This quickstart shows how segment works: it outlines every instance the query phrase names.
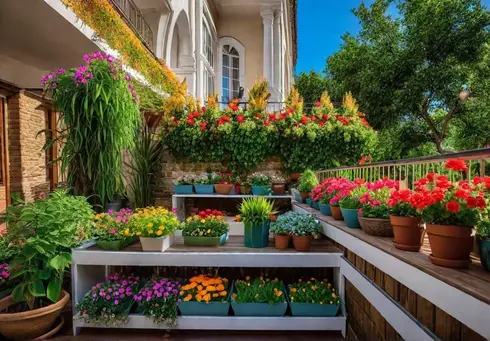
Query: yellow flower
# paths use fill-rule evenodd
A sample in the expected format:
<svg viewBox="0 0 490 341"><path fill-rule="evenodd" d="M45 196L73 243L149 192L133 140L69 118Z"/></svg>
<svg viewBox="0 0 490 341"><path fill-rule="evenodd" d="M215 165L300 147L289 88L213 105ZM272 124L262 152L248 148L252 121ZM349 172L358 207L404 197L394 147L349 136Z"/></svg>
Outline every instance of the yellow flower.
<svg viewBox="0 0 490 341"><path fill-rule="evenodd" d="M291 296L291 301L294 301L294 296Z"/></svg>
<svg viewBox="0 0 490 341"><path fill-rule="evenodd" d="M333 304L333 301L330 301L330 304Z"/></svg>
<svg viewBox="0 0 490 341"><path fill-rule="evenodd" d="M180 291L179 295L182 296L185 294L184 291ZM182 289L184 288L183 286Z"/></svg>
<svg viewBox="0 0 490 341"><path fill-rule="evenodd" d="M241 221L241 216L240 215L236 215L235 218L236 221L239 222Z"/></svg>
<svg viewBox="0 0 490 341"><path fill-rule="evenodd" d="M274 292L277 292L279 290L276 288L274 288Z"/></svg>
<svg viewBox="0 0 490 341"><path fill-rule="evenodd" d="M259 295L258 292L255 296L256 297L260 296Z"/></svg>
<svg viewBox="0 0 490 341"><path fill-rule="evenodd" d="M152 228L153 226L153 222L152 224L151 222L147 224L148 229L149 228Z"/></svg>
<svg viewBox="0 0 490 341"><path fill-rule="evenodd" d="M161 231L165 230L164 229L164 226L162 225L160 225L158 229Z"/></svg>
<svg viewBox="0 0 490 341"><path fill-rule="evenodd" d="M337 298L337 295L334 293L332 293L332 296L333 298Z"/></svg>
<svg viewBox="0 0 490 341"><path fill-rule="evenodd" d="M203 290L203 286L202 285L198 285L197 288L198 291L202 291Z"/></svg>
<svg viewBox="0 0 490 341"><path fill-rule="evenodd" d="M192 289L196 287L198 285L196 284L198 283L194 282L190 284L190 289Z"/></svg>
<svg viewBox="0 0 490 341"><path fill-rule="evenodd" d="M208 229L207 232L208 234L211 233L211 229Z"/></svg>
<svg viewBox="0 0 490 341"><path fill-rule="evenodd" d="M199 302L203 301L202 300L202 296L200 294L196 294L196 300Z"/></svg>
<svg viewBox="0 0 490 341"><path fill-rule="evenodd" d="M149 235L153 234L153 230L148 230L148 234L151 234Z"/></svg>
<svg viewBox="0 0 490 341"><path fill-rule="evenodd" d="M297 290L296 288L291 288L290 291L294 293L298 291Z"/></svg>
<svg viewBox="0 0 490 341"><path fill-rule="evenodd" d="M141 236L141 232L136 232L136 236Z"/></svg>
<svg viewBox="0 0 490 341"><path fill-rule="evenodd" d="M219 293L213 293L212 296L214 298L219 297Z"/></svg>
<svg viewBox="0 0 490 341"><path fill-rule="evenodd" d="M190 294L188 294L184 299L184 301L190 301L192 299L192 295Z"/></svg>
<svg viewBox="0 0 490 341"><path fill-rule="evenodd" d="M307 284L311 284L311 282L309 281L307 281Z"/></svg>
<svg viewBox="0 0 490 341"><path fill-rule="evenodd" d="M223 291L219 293L221 297L222 296L226 296L227 295L227 291ZM234 294L235 296L236 298L236 294Z"/></svg>
<svg viewBox="0 0 490 341"><path fill-rule="evenodd" d="M209 302L211 300L211 296L212 295L208 294L204 296L203 295L203 299L205 302Z"/></svg>
<svg viewBox="0 0 490 341"><path fill-rule="evenodd" d="M278 297L280 297L282 295L282 291L278 291L274 294Z"/></svg>
<svg viewBox="0 0 490 341"><path fill-rule="evenodd" d="M160 230L158 230L156 233L156 235L160 236L164 233Z"/></svg>

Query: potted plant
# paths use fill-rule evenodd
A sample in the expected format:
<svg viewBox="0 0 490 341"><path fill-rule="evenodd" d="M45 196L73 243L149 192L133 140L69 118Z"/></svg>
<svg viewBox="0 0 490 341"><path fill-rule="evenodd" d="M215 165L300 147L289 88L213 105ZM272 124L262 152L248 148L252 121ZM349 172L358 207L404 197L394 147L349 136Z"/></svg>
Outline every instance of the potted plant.
<svg viewBox="0 0 490 341"><path fill-rule="evenodd" d="M214 192L214 185L216 182L217 175L214 173L202 173L198 178L194 180L194 187L196 194L213 194Z"/></svg>
<svg viewBox="0 0 490 341"><path fill-rule="evenodd" d="M260 276L252 280L248 275L245 280L237 280L234 284L234 289L231 298L231 305L235 316L284 316L288 305L284 293L284 283L276 278L273 280Z"/></svg>
<svg viewBox="0 0 490 341"><path fill-rule="evenodd" d="M286 180L279 172L271 177L272 185L272 190L275 195L282 195L285 193L286 185Z"/></svg>
<svg viewBox="0 0 490 341"><path fill-rule="evenodd" d="M311 280L303 280L301 279L297 282L289 285L289 298L292 316L317 317L333 317L337 315L340 307L340 299L331 284L325 279L321 281L314 278L309 279Z"/></svg>
<svg viewBox="0 0 490 341"><path fill-rule="evenodd" d="M251 192L251 188L249 184L246 180L240 180L240 194L245 195L249 195Z"/></svg>
<svg viewBox="0 0 490 341"><path fill-rule="evenodd" d="M359 187L352 190L351 192L340 199L339 203L343 218L346 224L350 228L360 228L360 225L358 217L358 212L362 205L360 201L363 194L367 191L366 187Z"/></svg>
<svg viewBox="0 0 490 341"><path fill-rule="evenodd" d="M362 204L362 208L358 212L359 222L363 231L370 235L388 237L393 237L393 229L389 217L389 210L388 201L390 198L391 192L399 188L398 181L387 179L381 179L374 182L364 184L369 190L361 196L360 203Z"/></svg>
<svg viewBox="0 0 490 341"><path fill-rule="evenodd" d="M103 324L108 326L117 327L127 323L129 314L134 303L143 301L141 295L139 300L136 296L142 284L140 278L132 276L125 277L116 273L106 277L105 281L95 284L85 295L77 305L77 319L81 319L88 323L93 323L97 325Z"/></svg>
<svg viewBox="0 0 490 341"><path fill-rule="evenodd" d="M52 193L49 198L44 198L32 203L15 205L7 208L7 212L4 218L8 225L8 238L22 245L11 263L9 278L15 279L18 283L13 289L11 294L0 300L0 332L4 337L19 340L34 339L51 331L54 324L70 298L70 294L62 289L62 283L65 273L71 266L71 248L77 246L87 238L93 224L93 211L91 206L84 197L80 197L68 195L67 191L58 190ZM10 310L15 305L15 311Z"/></svg>
<svg viewBox="0 0 490 341"><path fill-rule="evenodd" d="M477 239L478 249L482 266L486 271L490 271L490 221L487 216L485 219L479 221L476 227L477 233Z"/></svg>
<svg viewBox="0 0 490 341"><path fill-rule="evenodd" d="M397 249L416 252L420 251L424 241L425 231L421 221L420 213L412 205L412 199L415 203L421 195L408 189L403 190L396 190L391 193L389 202L388 200L390 222L393 228L394 238L393 244Z"/></svg>
<svg viewBox="0 0 490 341"><path fill-rule="evenodd" d="M269 241L269 226L271 218L274 218L275 211L273 209L273 203L265 198L263 197L251 197L253 198L244 199L240 205L239 210L241 219L244 223L244 242L246 247L257 248L268 247Z"/></svg>
<svg viewBox="0 0 490 341"><path fill-rule="evenodd" d="M183 195L188 194L192 194L193 192L193 183L194 179L193 175L189 174L184 174L180 176L175 180L174 181L174 193Z"/></svg>
<svg viewBox="0 0 490 341"><path fill-rule="evenodd" d="M216 194L226 195L231 194L232 191L234 187L233 185L232 178L232 174L230 173L226 173L222 172L218 174L218 175L215 179L216 182L214 186Z"/></svg>
<svg viewBox="0 0 490 341"><path fill-rule="evenodd" d="M196 215L188 217L185 222L182 223L182 233L184 241L184 245L191 246L218 246L224 244L228 237L229 225L224 219L222 211L207 209L200 212Z"/></svg>
<svg viewBox="0 0 490 341"><path fill-rule="evenodd" d="M358 179L354 182L352 182L346 178L339 177L328 180L328 184L326 190L326 198L331 197L329 203L332 216L335 220L344 220L339 202L343 197L347 195L355 188L363 182L362 180Z"/></svg>
<svg viewBox="0 0 490 341"><path fill-rule="evenodd" d="M162 207L155 207L151 206L149 207L137 209L134 214L130 217L129 222L130 236L134 235L139 237L143 251L156 252L163 252L173 243L173 233L180 225L179 221L173 212L170 212L166 209Z"/></svg>
<svg viewBox="0 0 490 341"><path fill-rule="evenodd" d="M282 214L277 217L275 221L271 222L270 229L270 233L274 234L275 247L278 249L288 249L291 238L291 226L289 222L289 216L286 214Z"/></svg>
<svg viewBox="0 0 490 341"><path fill-rule="evenodd" d="M260 173L255 173L248 177L248 182L250 185L252 190L252 194L255 195L259 195L263 196L269 194L271 190L271 179L272 178L267 175Z"/></svg>
<svg viewBox="0 0 490 341"><path fill-rule="evenodd" d="M305 201L309 196L309 194L318 183L318 181L313 171L308 169L304 171L304 172L299 179L298 188L302 200Z"/></svg>
<svg viewBox="0 0 490 341"><path fill-rule="evenodd" d="M179 294L181 290L181 286L179 282L168 279L155 279L146 283L133 297L137 304L136 312L142 314L147 317L152 319L155 324L164 324L167 328L177 327L178 304L181 300Z"/></svg>
<svg viewBox="0 0 490 341"><path fill-rule="evenodd" d="M311 246L311 241L319 235L322 229L320 224L313 215L305 213L294 212L290 211L282 215L282 218L287 226L290 228L294 246L297 251L309 251Z"/></svg>
<svg viewBox="0 0 490 341"><path fill-rule="evenodd" d="M181 301L178 306L180 311L183 316L228 316L230 305L230 283L226 278L203 275L191 277L188 281L188 283L181 288L180 295Z"/></svg>
<svg viewBox="0 0 490 341"><path fill-rule="evenodd" d="M432 263L442 266L455 268L468 267L470 262L469 256L473 246L472 230L479 220L481 211L485 209L486 203L482 194L484 189L480 185L471 184L463 180L458 183L450 182L447 176L430 173L425 177L417 181L415 191L421 195L420 200L414 203L414 207L422 211L422 218L426 225L426 231L428 235L432 253L429 257ZM445 167L455 172L466 171L467 167L465 161L452 159L447 161Z"/></svg>
<svg viewBox="0 0 490 341"><path fill-rule="evenodd" d="M94 218L95 224L93 232L94 238L96 240L96 244L103 249L110 250L119 250L131 243L133 240L133 236L130 236L130 232L128 226L128 221L132 213L131 209L122 209L117 212L110 210L106 213L97 214Z"/></svg>

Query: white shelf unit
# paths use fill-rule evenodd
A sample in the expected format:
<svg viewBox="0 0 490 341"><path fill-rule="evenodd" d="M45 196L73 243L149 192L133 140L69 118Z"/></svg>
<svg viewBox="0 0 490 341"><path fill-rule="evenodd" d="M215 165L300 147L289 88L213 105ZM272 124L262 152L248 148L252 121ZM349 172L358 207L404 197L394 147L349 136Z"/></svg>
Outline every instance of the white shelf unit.
<svg viewBox="0 0 490 341"><path fill-rule="evenodd" d="M76 305L92 287L96 283L102 281L109 271L110 266L173 266L184 267L188 266L219 267L301 268L334 268L334 285L340 295L342 304L339 316L333 317L239 317L231 316L223 317L195 316L191 317L185 316L179 317L176 329L194 330L321 330L340 331L345 337L346 329L346 320L344 300L344 284L340 276L341 252L297 252L293 250L289 252L263 252L258 251L244 252L225 251L217 252L167 251L162 253L156 252L124 251L104 251L90 248L94 243L90 243L72 251L72 285L74 314L73 319L73 329L74 335L78 335L82 327L111 328L104 325L87 324L82 320L76 318ZM117 328L156 329L167 329L167 326L154 324L152 320L140 315L130 315L129 323Z"/></svg>

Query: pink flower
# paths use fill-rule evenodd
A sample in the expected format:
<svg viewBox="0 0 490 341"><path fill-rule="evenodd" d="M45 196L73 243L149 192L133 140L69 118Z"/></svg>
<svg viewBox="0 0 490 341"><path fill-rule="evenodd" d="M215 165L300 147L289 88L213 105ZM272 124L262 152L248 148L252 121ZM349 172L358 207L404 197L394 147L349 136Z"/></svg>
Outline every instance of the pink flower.
<svg viewBox="0 0 490 341"><path fill-rule="evenodd" d="M116 298L116 300L114 300L114 304L117 305L119 304L119 302Z"/></svg>

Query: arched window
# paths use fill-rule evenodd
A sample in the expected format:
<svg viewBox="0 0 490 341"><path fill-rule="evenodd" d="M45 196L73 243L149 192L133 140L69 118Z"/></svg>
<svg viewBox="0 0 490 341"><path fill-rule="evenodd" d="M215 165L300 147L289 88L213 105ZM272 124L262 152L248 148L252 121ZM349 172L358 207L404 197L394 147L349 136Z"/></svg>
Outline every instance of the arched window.
<svg viewBox="0 0 490 341"><path fill-rule="evenodd" d="M230 37L222 37L220 40L220 50L221 55L219 59L218 71L220 72L219 83L221 96L220 101L226 103L230 102L233 98L238 98L240 86L245 88L245 49L243 45L235 39Z"/></svg>

